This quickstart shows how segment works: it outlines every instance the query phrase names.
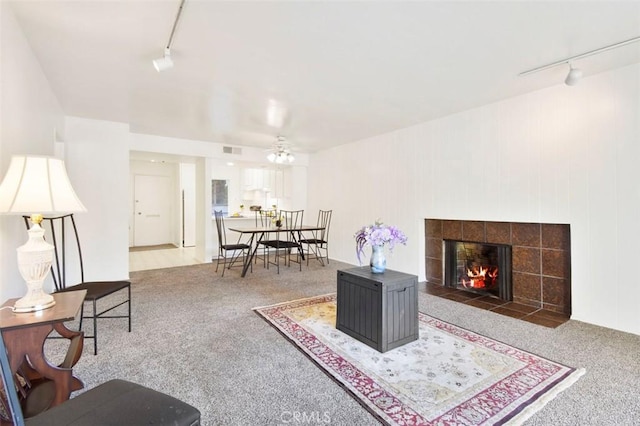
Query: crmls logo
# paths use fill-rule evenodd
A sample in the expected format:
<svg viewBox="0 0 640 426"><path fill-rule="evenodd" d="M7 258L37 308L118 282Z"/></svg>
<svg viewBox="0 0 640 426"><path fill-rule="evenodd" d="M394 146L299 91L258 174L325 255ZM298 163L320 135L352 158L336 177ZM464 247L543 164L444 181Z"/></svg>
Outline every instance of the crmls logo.
<svg viewBox="0 0 640 426"><path fill-rule="evenodd" d="M281 420L283 424L328 424L331 422L331 418L327 412L322 413L317 411L311 412L306 412L286 411L281 414Z"/></svg>

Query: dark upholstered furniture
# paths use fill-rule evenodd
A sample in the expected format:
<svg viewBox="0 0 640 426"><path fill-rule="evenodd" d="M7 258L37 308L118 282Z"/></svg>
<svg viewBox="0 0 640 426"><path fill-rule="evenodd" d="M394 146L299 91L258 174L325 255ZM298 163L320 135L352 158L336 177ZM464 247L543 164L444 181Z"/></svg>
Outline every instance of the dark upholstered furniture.
<svg viewBox="0 0 640 426"><path fill-rule="evenodd" d="M19 426L61 426L65 425L82 426L121 426L125 425L186 426L196 426L200 424L200 412L192 406L173 397L140 385L122 380L111 380L102 384L33 417L24 419L10 367L4 341L0 333L0 365L2 369L2 380L13 424Z"/></svg>
<svg viewBox="0 0 640 426"><path fill-rule="evenodd" d="M187 426L200 424L200 412L190 405L170 396L131 382L120 380L110 380L68 401L26 421L27 425L57 426L68 425L119 425L183 425Z"/></svg>

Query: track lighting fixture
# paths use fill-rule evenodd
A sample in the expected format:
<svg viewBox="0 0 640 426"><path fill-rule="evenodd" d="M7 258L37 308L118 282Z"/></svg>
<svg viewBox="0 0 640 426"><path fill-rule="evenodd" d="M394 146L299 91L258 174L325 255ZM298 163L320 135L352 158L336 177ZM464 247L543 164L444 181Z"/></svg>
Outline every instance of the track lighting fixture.
<svg viewBox="0 0 640 426"><path fill-rule="evenodd" d="M564 79L565 84L569 86L573 86L577 84L578 82L582 77L582 70L575 68L570 64L569 63L570 69L570 70L565 80Z"/></svg>
<svg viewBox="0 0 640 426"><path fill-rule="evenodd" d="M171 46L175 32L184 4L186 0L181 0L174 22L170 35L169 40L165 48L163 57L153 60L153 64L156 71L160 72L169 69L173 67L173 61L170 52Z"/></svg>
<svg viewBox="0 0 640 426"><path fill-rule="evenodd" d="M640 37L635 37L630 39L587 52L561 60L539 67L520 73L519 76L524 76L564 64L569 64L570 70L565 80L565 84L572 86L578 83L582 76L582 70L573 67L572 62L583 58L597 54L632 43L640 41Z"/></svg>
<svg viewBox="0 0 640 426"><path fill-rule="evenodd" d="M156 71L160 72L170 68L173 67L173 62L170 55L170 50L169 48L165 48L164 54L162 58L160 58L153 60L153 64L156 70Z"/></svg>

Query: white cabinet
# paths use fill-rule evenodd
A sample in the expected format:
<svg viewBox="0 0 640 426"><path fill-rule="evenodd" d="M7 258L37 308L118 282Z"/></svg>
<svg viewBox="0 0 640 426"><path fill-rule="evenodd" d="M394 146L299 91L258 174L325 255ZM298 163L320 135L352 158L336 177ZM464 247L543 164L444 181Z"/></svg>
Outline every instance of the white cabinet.
<svg viewBox="0 0 640 426"><path fill-rule="evenodd" d="M265 184L269 185L268 184L268 179L269 178L265 179L265 170L257 168L248 168L244 169L243 180L244 178L243 186L245 190L262 190L266 188Z"/></svg>
<svg viewBox="0 0 640 426"><path fill-rule="evenodd" d="M283 190L283 170L278 170L263 168L245 168L243 175L243 190L259 190L271 192L273 197L281 197Z"/></svg>
<svg viewBox="0 0 640 426"><path fill-rule="evenodd" d="M274 170L273 177L273 189L274 197L279 198L284 198L284 172L281 168L280 170Z"/></svg>
<svg viewBox="0 0 640 426"><path fill-rule="evenodd" d="M274 198L279 198L290 197L291 189L286 185L291 183L291 173L288 167L278 169L258 168L244 168L242 176L243 181L242 184L243 191L261 191L270 193L269 197Z"/></svg>
<svg viewBox="0 0 640 426"><path fill-rule="evenodd" d="M292 172L291 168L287 168L287 169L282 171L282 193L281 197L289 199L292 197Z"/></svg>

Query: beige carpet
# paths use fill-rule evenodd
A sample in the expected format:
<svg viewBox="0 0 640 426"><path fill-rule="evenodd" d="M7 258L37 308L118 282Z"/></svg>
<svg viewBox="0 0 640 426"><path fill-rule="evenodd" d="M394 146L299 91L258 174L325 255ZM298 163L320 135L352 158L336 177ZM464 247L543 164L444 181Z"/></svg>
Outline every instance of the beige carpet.
<svg viewBox="0 0 640 426"><path fill-rule="evenodd" d="M337 270L353 266L333 261L325 268L314 262L300 272L297 267L265 270L260 263L242 280L239 268L226 271L224 278L214 272L216 265L208 264L132 272L132 332L128 334L125 320L106 319L99 322L99 353L94 357L89 340L74 371L89 389L112 378L123 378L166 392L191 404L201 411L203 425L295 425L295 419L320 419L315 424L368 426L380 423L374 417L294 346L283 341L282 335L256 314L251 308L335 292ZM526 426L625 425L637 424L640 414L640 337L574 321L570 321L553 330L426 294L422 284L419 288L419 310L453 324L566 365L585 367L587 373L525 422ZM46 344L55 346L61 341L52 339ZM60 362L61 350L51 363Z"/></svg>

